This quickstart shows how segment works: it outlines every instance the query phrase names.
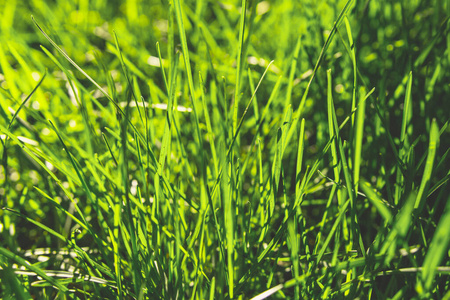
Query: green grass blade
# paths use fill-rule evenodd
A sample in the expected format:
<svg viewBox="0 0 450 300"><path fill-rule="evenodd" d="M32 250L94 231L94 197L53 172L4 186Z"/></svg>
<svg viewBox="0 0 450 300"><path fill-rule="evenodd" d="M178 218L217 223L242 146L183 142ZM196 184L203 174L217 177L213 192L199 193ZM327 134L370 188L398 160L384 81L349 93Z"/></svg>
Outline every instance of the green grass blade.
<svg viewBox="0 0 450 300"><path fill-rule="evenodd" d="M334 125L334 119L333 115L334 107L332 96L331 70L327 70L327 105L328 123L328 127L330 135L331 146L332 165L334 173L334 181L340 184L340 178L341 164L338 163L339 159L337 143L336 141L338 137L338 132L335 132ZM342 200L339 196L339 204L342 205Z"/></svg>
<svg viewBox="0 0 450 300"><path fill-rule="evenodd" d="M430 183L430 179L432 174L436 153L439 146L439 142L440 138L439 133L439 129L435 118L432 122L430 132L430 137L428 149L428 153L424 171L417 197L414 207L418 210L419 214L425 204L428 193Z"/></svg>
<svg viewBox="0 0 450 300"><path fill-rule="evenodd" d="M70 247L72 247L76 250L77 254L81 256L85 261L93 267L95 272L100 275L101 273L105 274L110 277L114 277L108 269L103 267L99 264L90 258L83 249L76 245L74 236L74 232L72 232L72 236L70 240L65 237L54 230L45 225L26 216L14 210L5 208L6 210L15 214L23 218L27 221L33 224L64 242ZM40 275L35 269L28 268L32 271ZM52 282L54 281L49 281Z"/></svg>
<svg viewBox="0 0 450 300"><path fill-rule="evenodd" d="M168 101L166 119L163 135L162 144L160 155L159 164L161 165L160 172L161 176L164 168L164 166L166 157L170 148L171 140L171 130L173 122L173 106L175 94L176 86L176 72L172 72L172 76L170 83L170 89L168 86ZM175 58L175 70L178 65L178 58ZM163 73L165 71L162 69Z"/></svg>
<svg viewBox="0 0 450 300"><path fill-rule="evenodd" d="M0 276L1 281L5 283L6 287L4 293L13 299L14 295L18 299L24 300L33 299L32 297L22 284L23 280L19 280L14 272L14 269L10 266L5 266L2 262L1 265L2 270Z"/></svg>
<svg viewBox="0 0 450 300"><path fill-rule="evenodd" d="M62 207L60 203L51 197L43 191L40 189L36 187L34 187L42 196L51 201L52 201L55 206L66 215L74 221L84 229L88 231L89 231L89 229L86 225L86 224L81 221L68 211Z"/></svg>
<svg viewBox="0 0 450 300"><path fill-rule="evenodd" d="M238 115L240 95L240 90L242 71L243 67L244 39L244 35L246 19L246 10L247 2L246 0L242 0L241 5L240 21L239 30L239 37L237 55L236 78L235 89L233 110L232 127L233 132L237 132L238 120Z"/></svg>
<svg viewBox="0 0 450 300"><path fill-rule="evenodd" d="M217 177L219 172L218 169L218 160L216 152L215 141L215 137L213 131L212 125L211 124L210 111L206 102L206 99L204 91L205 88L202 76L199 74L201 89L202 106L204 112L206 125L209 138L208 138L210 146L214 167L214 172L212 176Z"/></svg>
<svg viewBox="0 0 450 300"><path fill-rule="evenodd" d="M331 241L331 240L334 236L334 234L342 221L346 214L346 211L351 201L349 198L339 209L339 214L334 223L326 239L323 243L322 246L315 259L315 267L320 262Z"/></svg>
<svg viewBox="0 0 450 300"><path fill-rule="evenodd" d="M353 76L352 97L352 111L356 109L356 101L357 79L357 74L356 55L355 46L353 40L351 28L349 21L347 17L348 16L344 16L344 20L347 32L347 34L350 46L350 54L353 67ZM352 116L352 123L351 121L352 127L353 131L355 119L353 114Z"/></svg>
<svg viewBox="0 0 450 300"><path fill-rule="evenodd" d="M105 220L102 214L98 208L98 203L92 193L83 175L83 172L79 165L76 161L75 158L67 146L57 129L51 121L49 121L50 125L52 126L60 141L67 154L70 161L81 183L82 187L91 203L93 204L96 209L98 216L100 221ZM101 249L104 247L104 243L93 230L87 221L83 213L79 211L80 215L87 226L91 235L93 236L96 242Z"/></svg>
<svg viewBox="0 0 450 300"><path fill-rule="evenodd" d="M28 1L35 17L30 19L18 0L11 0L3 6L0 34L0 148L0 232L0 246L33 265L68 289L65 294L44 278L0 253L0 297L148 299L155 295L162 299L253 299L404 298L415 292L417 298L449 298L448 210L449 156L448 141L449 121L441 102L450 89L444 71L449 69L450 0L438 0L432 10L423 5L345 0L307 4L296 1L197 1L177 0L151 4L138 0L125 0L124 9L115 9L105 0L54 1L53 7L44 1Z"/></svg>
<svg viewBox="0 0 450 300"><path fill-rule="evenodd" d="M57 280L47 275L46 272L38 267L31 264L27 261L11 251L0 246L0 255L1 255L15 262L21 266L33 272L34 272L40 276L62 292L66 293L70 290L64 285L63 285Z"/></svg>
<svg viewBox="0 0 450 300"><path fill-rule="evenodd" d="M229 291L229 295L230 299L234 297L234 226L235 228L234 219L234 212L232 198L232 192L230 192L231 186L229 182L229 162L228 155L226 155L225 150L221 146L221 167L223 171L221 178L221 188L222 192L221 194L223 210L223 214L224 224L226 224L225 231L225 236L227 259L227 278Z"/></svg>
<svg viewBox="0 0 450 300"><path fill-rule="evenodd" d="M300 128L298 146L297 151L297 155L296 176L296 182L295 199L300 199L301 183L301 174L303 159L304 148L305 132L305 119L303 118L301 122Z"/></svg>
<svg viewBox="0 0 450 300"><path fill-rule="evenodd" d="M290 124L292 115L292 110L290 104L286 112L282 126L278 128L277 135L277 146L275 154L274 164L273 171L273 180L275 189L274 190L275 196L277 192L279 184L282 167L282 160L284 152L286 146L285 141L287 133L289 129Z"/></svg>
<svg viewBox="0 0 450 300"><path fill-rule="evenodd" d="M266 121L267 114L272 103L278 94L279 89L282 82L282 77L278 77L278 80L277 80L265 107L258 121L257 130L256 128L256 133L253 137L251 144L251 152L254 148L260 136L262 128L264 124L265 119ZM250 160L253 156L249 155L248 155L244 162L244 163L241 169L241 174L244 174ZM257 89L256 88L253 92L254 98L253 101L255 107L259 104L255 103L256 97L256 93L255 93ZM285 146L287 145L285 139Z"/></svg>
<svg viewBox="0 0 450 300"><path fill-rule="evenodd" d="M405 163L406 154L408 149L408 136L407 127L412 117L411 97L412 79L412 72L410 72L408 78L403 110L402 124L401 126L400 139L399 160L403 163ZM396 181L394 199L396 206L399 202L403 194L402 190L404 181L404 177L401 171L401 166L398 166L397 169Z"/></svg>
<svg viewBox="0 0 450 300"><path fill-rule="evenodd" d="M259 225L264 228L264 225L266 217L266 211L264 205L264 199L262 195L263 195L264 191L264 172L262 158L261 141L262 140L258 139L257 151L258 167L258 172L259 176L258 187L259 204L258 208L259 212Z"/></svg>
<svg viewBox="0 0 450 300"><path fill-rule="evenodd" d="M58 52L64 56L66 60L70 63L79 71L90 81L109 99L114 103L115 103L109 94L94 80L69 57L54 41L50 38L40 26L34 18L32 15L32 20L44 36L58 51Z"/></svg>
<svg viewBox="0 0 450 300"><path fill-rule="evenodd" d="M271 61L265 70L259 81L257 86L244 111L239 121L238 125L236 129L233 133L233 137L227 152L227 156L230 154L235 142L236 142L239 133L246 115L253 100L259 88L269 69L271 64L274 62L272 61ZM264 110L262 115L262 119L264 115Z"/></svg>
<svg viewBox="0 0 450 300"><path fill-rule="evenodd" d="M174 1L176 17L178 25L184 61L186 70L186 74L188 81L189 88L193 110L195 116L197 139L197 143L199 147L201 153L203 148L202 145L202 139L200 130L199 125L199 120L196 106L197 102L196 97L192 75L190 58L189 57L189 50L188 50L186 34L184 26L181 4L180 0L176 0Z"/></svg>
<svg viewBox="0 0 450 300"><path fill-rule="evenodd" d="M322 62L326 52L328 49L336 33L337 29L340 25L344 17L347 13L353 1L354 0L348 0L341 11L338 17L334 23L330 33L321 51L314 67L313 72L303 95L299 105L295 113L293 118L294 122L291 127L291 129L287 137L287 144L291 139L294 132L296 127L304 108L309 91L310 87L319 67Z"/></svg>
<svg viewBox="0 0 450 300"><path fill-rule="evenodd" d="M51 171L49 169L42 160L38 158L34 151L29 148L28 147L26 143L21 142L17 136L12 133L5 127L0 123L0 131L10 138L13 141L23 149L23 151L27 153L32 159L34 161L57 183L62 186L62 184L58 177Z"/></svg>
<svg viewBox="0 0 450 300"><path fill-rule="evenodd" d="M299 36L297 40L297 41L293 54L289 76L288 87L287 87L285 103L284 102L284 107L286 107L290 104L291 104L292 93L294 81L295 74L297 70L297 63L300 50L301 46L301 36Z"/></svg>
<svg viewBox="0 0 450 300"><path fill-rule="evenodd" d="M89 199L92 203L96 203L95 202L94 198L82 173L83 173L78 163L76 163L75 159L71 152L64 141L62 137L57 129L51 121L49 121L50 124L53 128L59 139L64 150L65 150L80 181L84 191L85 191Z"/></svg>
<svg viewBox="0 0 450 300"><path fill-rule="evenodd" d="M356 114L356 134L354 142L355 144L353 160L353 176L355 193L357 193L360 179L360 173L362 158L362 148L364 132L364 121L366 117L365 114L365 103L367 102L362 100L366 98L365 92L365 88L361 86L359 96L360 101L359 101L357 110Z"/></svg>
<svg viewBox="0 0 450 300"><path fill-rule="evenodd" d="M295 218L291 218L293 219L288 220L288 239L290 246L290 252L292 266L293 270L292 273L294 277L295 278L296 278L300 275L299 252L299 245L297 236L298 228L297 222ZM296 286L295 289L295 298L298 299L300 298L300 290L298 286Z"/></svg>
<svg viewBox="0 0 450 300"><path fill-rule="evenodd" d="M416 291L417 289L420 295L423 292L428 292L432 288L433 282L435 277L438 272L437 269L440 264L443 260L446 255L449 248L450 238L450 198L447 198L447 200L443 215L442 215L435 232L429 248L425 257L423 264L423 269L421 274L418 274L418 286L416 286ZM421 291L423 287L424 291Z"/></svg>
<svg viewBox="0 0 450 300"><path fill-rule="evenodd" d="M102 131L102 137L110 153L115 165L116 165L117 168L118 164L118 163L116 159L114 154L113 153L108 141L104 133Z"/></svg>
<svg viewBox="0 0 450 300"><path fill-rule="evenodd" d="M246 115L253 100L270 66L273 61L272 61L265 70L265 71L261 77L255 90L247 105L245 110L239 122L239 124L228 147L226 156L228 157L230 155L238 135L241 128ZM258 131L259 131L266 114L271 104L277 93L280 81L278 80L274 90L270 97L266 106L261 116L261 121L259 122ZM217 187L221 179L223 169L220 169L220 170L213 187L211 190L211 194L214 196ZM256 135L252 142L252 146L256 139ZM246 163L243 164L246 166ZM287 144L287 139L286 142ZM223 168L223 164L222 167Z"/></svg>
<svg viewBox="0 0 450 300"><path fill-rule="evenodd" d="M344 174L345 183L347 188L347 193L350 198L351 208L351 239L355 239L359 240L358 241L360 253L365 257L365 250L364 246L360 232L359 222L357 218L356 209L356 194L354 188L353 180L351 176L349 167L347 159L344 150L343 144L340 137L338 124L333 102L332 101L332 97L330 97L330 103L328 104L332 115L331 115L334 125L334 133L336 137L337 146L339 151L339 162L341 166L342 170ZM331 72L330 69L327 73L328 81L331 82ZM350 239L349 246L348 244L349 249L353 249L353 243Z"/></svg>
<svg viewBox="0 0 450 300"><path fill-rule="evenodd" d="M34 94L38 88L39 88L45 78L47 74L47 69L44 74L36 85L28 96L24 99L19 107L15 112L8 125L7 129L10 130L13 123L19 113L25 105Z"/></svg>
<svg viewBox="0 0 450 300"><path fill-rule="evenodd" d="M412 192L408 197L405 203L397 214L392 228L389 232L382 244L379 254L384 255L384 265L388 265L395 256L395 252L397 248L397 243L402 242L397 238L403 239L406 235L410 229L412 221L412 213L414 208L414 204L416 199L416 193Z"/></svg>
<svg viewBox="0 0 450 300"><path fill-rule="evenodd" d="M273 165L272 172L272 176L273 186L272 190L274 194L273 197L276 197L278 191L279 181L280 181L282 157L283 150L282 139L282 132L283 132L281 127L279 127L277 131L277 139L276 148ZM269 211L270 211L270 215L272 215L274 208L274 200L272 197L272 199Z"/></svg>
<svg viewBox="0 0 450 300"><path fill-rule="evenodd" d="M79 71L93 84L97 87L104 96L114 105L117 110L127 121L133 130L138 133L138 136L144 144L148 146L149 145L145 143L145 139L131 122L119 105L98 83L94 80L80 67L52 40L43 30L35 20L32 16L32 19L35 24L48 41L57 49L60 54L64 56L67 61L68 61ZM151 148L147 147L147 150L149 153L153 163L156 168L159 169L159 166L157 162L154 154Z"/></svg>
<svg viewBox="0 0 450 300"><path fill-rule="evenodd" d="M161 72L163 76L164 83L166 88L166 92L169 93L170 93L169 85L167 81L166 75L164 69L163 62L161 54L159 42L156 43L156 44L158 55L160 66Z"/></svg>
<svg viewBox="0 0 450 300"><path fill-rule="evenodd" d="M361 179L360 186L363 192L366 194L367 198L377 210L383 218L384 219L386 223L390 223L391 219L392 219L392 215L389 209L386 204L386 201L383 201L377 193L372 187L369 182L368 182L363 179Z"/></svg>

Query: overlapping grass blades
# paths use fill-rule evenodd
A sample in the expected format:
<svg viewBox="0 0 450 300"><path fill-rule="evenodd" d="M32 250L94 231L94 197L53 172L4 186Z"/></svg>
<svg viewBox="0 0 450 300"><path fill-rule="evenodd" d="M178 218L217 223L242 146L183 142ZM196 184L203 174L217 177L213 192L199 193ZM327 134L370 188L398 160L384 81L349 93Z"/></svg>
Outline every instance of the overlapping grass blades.
<svg viewBox="0 0 450 300"><path fill-rule="evenodd" d="M67 27L46 30L32 17L32 21L52 48L36 47L36 42L14 40L0 50L0 136L2 143L0 234L0 289L3 297L31 298L190 299L412 298L448 297L449 200L448 195L448 118L440 111L439 99L448 88L445 70L449 64L441 48L449 18L442 10L414 8L415 12L398 1L391 3L348 1L318 6L295 2L245 1L226 2L177 0L148 6L143 1L129 0L118 11L121 21L91 27L91 22L117 8L105 9L103 1L82 1L66 20ZM423 47L414 36L426 31L407 21L430 17L435 13L428 44ZM40 24L63 24L45 3L39 7L55 20L38 17ZM11 38L12 18L2 18L0 30ZM408 59L389 59L389 54L406 52ZM404 35L397 33L398 18L402 18ZM18 6L12 0L4 7L7 12ZM19 70L35 81L19 80ZM392 13L401 7L402 16Z"/></svg>

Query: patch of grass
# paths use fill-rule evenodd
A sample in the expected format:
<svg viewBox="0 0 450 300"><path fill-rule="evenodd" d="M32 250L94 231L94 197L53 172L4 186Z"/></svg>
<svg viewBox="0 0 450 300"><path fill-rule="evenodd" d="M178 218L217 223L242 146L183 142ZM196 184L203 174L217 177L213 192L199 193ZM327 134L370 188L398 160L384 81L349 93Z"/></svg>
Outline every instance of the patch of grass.
<svg viewBox="0 0 450 300"><path fill-rule="evenodd" d="M449 298L450 200L448 194L449 115L445 107L449 89L449 2L356 1L192 1L55 1L51 5L43 1L0 3L0 138L1 143L0 190L0 293L3 298L205 299L398 298Z"/></svg>

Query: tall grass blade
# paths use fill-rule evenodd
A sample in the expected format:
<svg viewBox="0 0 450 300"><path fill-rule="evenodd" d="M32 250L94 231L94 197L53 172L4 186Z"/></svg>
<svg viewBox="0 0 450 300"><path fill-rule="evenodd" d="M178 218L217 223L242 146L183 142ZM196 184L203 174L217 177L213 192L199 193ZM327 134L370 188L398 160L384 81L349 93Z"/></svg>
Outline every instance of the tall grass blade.
<svg viewBox="0 0 450 300"><path fill-rule="evenodd" d="M200 130L199 125L199 121L196 104L196 97L192 75L190 58L189 57L189 52L187 44L186 32L185 31L182 11L181 4L180 0L176 0L174 1L176 17L178 25L183 55L186 71L186 75L188 80L188 84L191 97L191 100L195 117L197 138L197 143L199 147L199 150L202 154L202 139ZM204 162L201 163L204 164Z"/></svg>
<svg viewBox="0 0 450 300"><path fill-rule="evenodd" d="M320 53L316 63L314 67L313 72L306 88L303 94L302 98L293 118L294 122L291 127L291 129L287 137L287 144L290 140L291 139L298 122L303 111L309 91L310 87L318 69L321 64L325 54L328 48L336 33L337 29L340 25L344 17L347 13L353 1L354 0L348 0L341 11L339 15L334 23L330 33Z"/></svg>
<svg viewBox="0 0 450 300"><path fill-rule="evenodd" d="M289 104L293 104L291 102L292 97L292 93L294 82L295 72L296 74L297 68L298 58L301 46L301 36L299 36L297 40L296 45L294 49L290 70L289 77L288 85L286 93L286 97L284 105L284 107L288 107Z"/></svg>
<svg viewBox="0 0 450 300"><path fill-rule="evenodd" d="M412 79L412 72L410 72L408 78L405 97L403 109L403 113L401 129L400 137L399 160L403 163L405 163L406 153L408 149L408 136L407 127L412 117L411 97ZM402 188L403 190L404 177L401 171L401 166L397 166L397 172L394 198L396 206L400 201L401 197L403 193Z"/></svg>
<svg viewBox="0 0 450 300"><path fill-rule="evenodd" d="M236 78L234 99L232 124L232 128L233 132L237 132L239 103L240 97L240 90L241 80L243 65L244 41L244 36L246 16L246 10L247 2L246 0L242 0L241 5L240 21L239 30L239 37L237 55Z"/></svg>
<svg viewBox="0 0 450 300"><path fill-rule="evenodd" d="M365 97L366 97L365 88L361 86L359 96L360 101L359 101L357 110L356 115L356 131L354 143L355 143L354 151L353 155L353 176L355 193L357 194L359 185L360 177L360 173L362 158L362 150L364 131L364 121L366 117L365 114L365 105L366 101L364 101Z"/></svg>
<svg viewBox="0 0 450 300"><path fill-rule="evenodd" d="M437 123L434 118L431 125L428 152L424 171L422 179L415 203L414 208L417 209L418 213L423 209L427 197L430 184L430 180L433 170L434 163L437 150L439 146L439 142L440 138L439 129Z"/></svg>

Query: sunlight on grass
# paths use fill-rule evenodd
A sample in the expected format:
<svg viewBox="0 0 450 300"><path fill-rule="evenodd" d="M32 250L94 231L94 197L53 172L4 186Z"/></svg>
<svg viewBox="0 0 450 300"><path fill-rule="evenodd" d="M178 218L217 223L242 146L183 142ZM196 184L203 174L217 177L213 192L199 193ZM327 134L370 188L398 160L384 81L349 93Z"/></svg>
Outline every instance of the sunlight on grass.
<svg viewBox="0 0 450 300"><path fill-rule="evenodd" d="M445 100L450 93L448 70L450 66L448 29L450 2L398 1L238 1L87 1L64 2L57 0L51 5L43 1L0 3L0 236L0 297L7 299L280 299L360 298L431 299L449 298L450 278L449 118Z"/></svg>

